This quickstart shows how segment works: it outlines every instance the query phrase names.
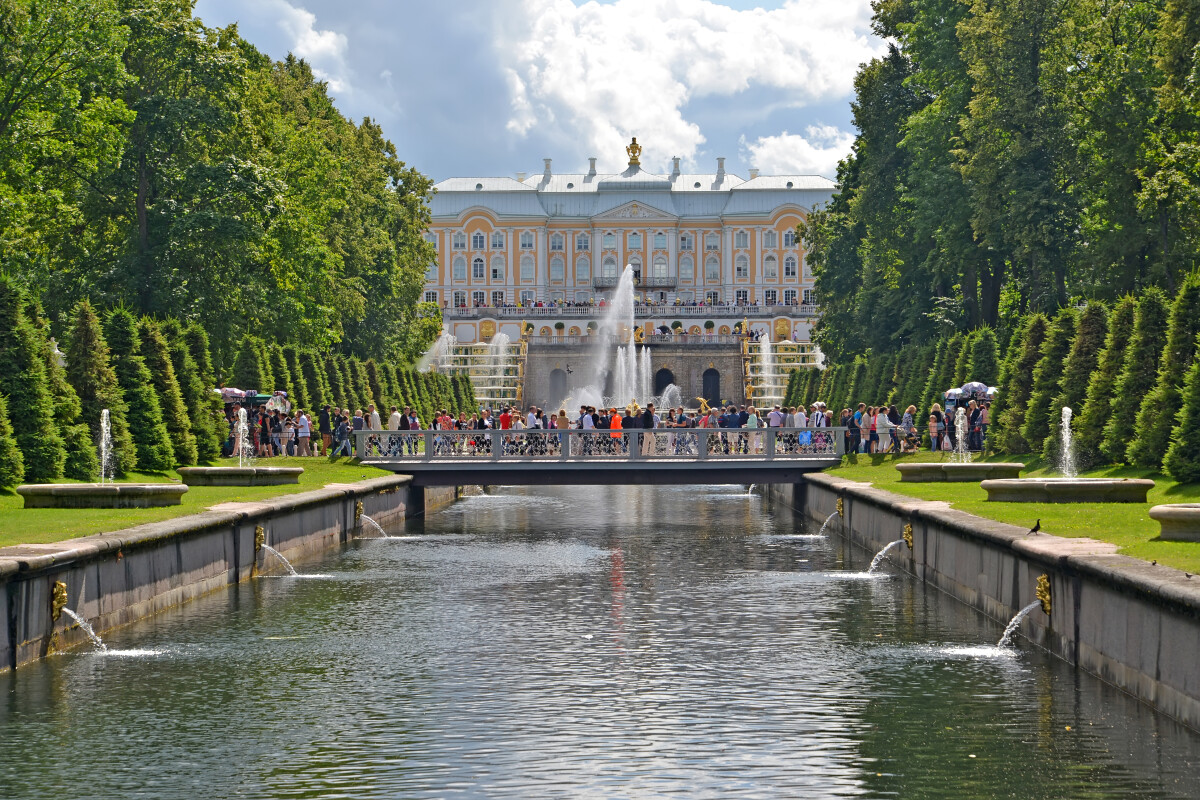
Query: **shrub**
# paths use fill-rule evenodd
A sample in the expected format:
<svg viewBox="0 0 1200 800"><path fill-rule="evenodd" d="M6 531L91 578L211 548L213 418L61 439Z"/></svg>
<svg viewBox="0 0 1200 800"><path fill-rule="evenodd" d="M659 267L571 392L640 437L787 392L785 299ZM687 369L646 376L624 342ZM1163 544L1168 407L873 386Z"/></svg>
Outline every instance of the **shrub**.
<svg viewBox="0 0 1200 800"><path fill-rule="evenodd" d="M981 382L990 387L997 385L999 378L998 352L995 333L990 327L984 327L979 330L971 343L968 373L968 380Z"/></svg>
<svg viewBox="0 0 1200 800"><path fill-rule="evenodd" d="M1100 303L1090 303L1080 316L1077 333L1058 382L1059 389L1049 408L1051 426L1042 448L1043 457L1051 463L1056 463L1059 457L1061 441L1061 425L1054 422L1061 419L1062 407L1070 407L1076 415L1081 415L1085 409L1088 384L1097 367L1108 331L1108 315L1105 306Z"/></svg>
<svg viewBox="0 0 1200 800"><path fill-rule="evenodd" d="M57 424L64 443L66 458L64 465L64 475L69 478L86 481L95 481L99 475L99 458L89 426L80 420L81 406L79 398L67 379L65 370L49 333L49 325L42 312L41 305L35 300L31 299L26 302L26 314L36 332L50 392L54 402L53 417Z"/></svg>
<svg viewBox="0 0 1200 800"><path fill-rule="evenodd" d="M166 319L160 327L168 344L171 359L186 409L192 435L196 442L197 462L210 463L220 456L226 429L223 417L223 404L213 386L205 382L189 347L186 333L174 319Z"/></svg>
<svg viewBox="0 0 1200 800"><path fill-rule="evenodd" d="M267 393L271 391L271 383L263 355L262 341L250 334L246 334L240 340L232 371L232 381L234 386L243 390L255 390L261 393Z"/></svg>
<svg viewBox="0 0 1200 800"><path fill-rule="evenodd" d="M23 482L25 473L23 458L14 436L12 427L9 420L7 399L0 394L0 486L13 487Z"/></svg>
<svg viewBox="0 0 1200 800"><path fill-rule="evenodd" d="M1082 470L1102 463L1101 446L1104 428L1112 414L1115 386L1120 374L1125 353L1132 335L1137 307L1136 299L1131 295L1126 295L1116 305L1110 315L1104 346L1088 385L1082 413L1076 417L1075 433L1076 451L1076 464Z"/></svg>
<svg viewBox="0 0 1200 800"><path fill-rule="evenodd" d="M1116 463L1127 462L1129 447L1133 437L1139 409L1154 386L1156 378L1156 367L1165 346L1168 321L1168 309L1165 295L1157 288L1151 287L1144 291L1138 303L1133 332L1114 391L1111 416L1104 428L1101 451L1105 458Z"/></svg>
<svg viewBox="0 0 1200 800"><path fill-rule="evenodd" d="M66 359L67 378L79 398L81 406L80 417L90 428L92 441L98 445L101 435L101 416L104 408L110 411L110 433L113 444L113 468L116 474L122 475L136 468L137 456L127 417L128 408L111 362L111 355L98 317L88 301L84 300L76 306L72 326L67 340Z"/></svg>
<svg viewBox="0 0 1200 800"><path fill-rule="evenodd" d="M152 384L160 404L163 418L173 450L175 464L180 465L195 465L198 459L196 439L171 357L168 345L158 325L150 318L144 316L139 325L140 351L152 380Z"/></svg>
<svg viewBox="0 0 1200 800"><path fill-rule="evenodd" d="M146 471L164 471L174 466L174 453L152 377L140 352L140 341L135 320L130 312L121 307L108 313L104 325L104 333L111 350L111 360L127 409L127 417L134 444L138 469Z"/></svg>
<svg viewBox="0 0 1200 800"><path fill-rule="evenodd" d="M1006 379L1002 382L1001 391L992 408L996 429L989 439L994 442L999 450L1010 453L1028 453L1029 447L1021 432L1024 425L1027 406L1032 390L1034 369L1040 357L1041 349L1048 332L1048 322L1041 313L1027 316L1012 338L1005 368Z"/></svg>
<svg viewBox="0 0 1200 800"><path fill-rule="evenodd" d="M1169 475L1182 483L1191 483L1200 482L1200 359L1194 359L1184 378L1182 393L1183 401L1176 419L1175 434L1164 459L1165 468ZM1200 337L1192 343L1200 351Z"/></svg>
<svg viewBox="0 0 1200 800"><path fill-rule="evenodd" d="M1039 452L1050 430L1051 406L1058 390L1064 364L1075 339L1077 316L1073 309L1063 307L1055 317L1041 349L1041 355L1033 373L1033 385L1026 411L1022 434L1032 452Z"/></svg>

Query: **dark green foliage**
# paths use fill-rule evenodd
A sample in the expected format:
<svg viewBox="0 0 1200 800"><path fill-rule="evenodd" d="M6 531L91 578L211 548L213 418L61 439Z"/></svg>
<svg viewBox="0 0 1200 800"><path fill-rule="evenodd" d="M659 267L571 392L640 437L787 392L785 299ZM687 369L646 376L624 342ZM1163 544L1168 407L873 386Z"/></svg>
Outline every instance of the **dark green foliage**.
<svg viewBox="0 0 1200 800"><path fill-rule="evenodd" d="M923 410L930 409L934 403L942 404L942 393L947 387L940 387L940 380L949 351L949 338L945 337L938 340L934 347L933 356L926 369L925 378L921 391L921 399L918 403L918 407Z"/></svg>
<svg viewBox="0 0 1200 800"><path fill-rule="evenodd" d="M970 373L974 342L977 337L977 331L973 331L964 335L956 362L952 383L954 387L960 387L970 381L977 380Z"/></svg>
<svg viewBox="0 0 1200 800"><path fill-rule="evenodd" d="M202 380L200 370L188 346L186 333L175 320L167 319L161 326L169 348L170 356L185 405L192 435L195 440L198 463L210 463L221 455L221 447L225 431L222 402L212 386Z"/></svg>
<svg viewBox="0 0 1200 800"><path fill-rule="evenodd" d="M1104 345L1097 366L1090 379L1082 414L1076 417L1077 423L1074 427L1076 450L1076 465L1081 469L1087 469L1102 463L1101 446L1105 426L1112 414L1116 385L1132 334L1137 310L1137 300L1131 295L1126 295L1118 301L1109 317L1109 323Z"/></svg>
<svg viewBox="0 0 1200 800"><path fill-rule="evenodd" d="M1042 314L1033 314L1026 318L1012 337L1004 370L1006 376L992 409L992 418L995 429L989 437L997 450L1014 454L1029 452L1030 447L1022 432L1025 423L1028 404L1033 388L1033 373L1041 355L1041 350L1049 330L1047 319Z"/></svg>
<svg viewBox="0 0 1200 800"><path fill-rule="evenodd" d="M346 408L349 404L346 390L344 374L341 369L336 354L328 354L324 360L324 366L329 388L329 398L325 401L335 408Z"/></svg>
<svg viewBox="0 0 1200 800"><path fill-rule="evenodd" d="M1052 321L1038 361L1033 373L1033 384L1021 433L1032 452L1039 452L1051 426L1053 400L1058 391L1064 363L1075 339L1077 316L1073 309L1063 307Z"/></svg>
<svg viewBox="0 0 1200 800"><path fill-rule="evenodd" d="M258 386L260 393L271 394L275 391L275 376L272 366L270 348L264 339L257 337L252 337L252 343L256 347L263 383Z"/></svg>
<svg viewBox="0 0 1200 800"><path fill-rule="evenodd" d="M311 407L310 394L305 376L300 364L299 355L295 347L289 346L282 348L286 369L290 377L290 398L295 408L300 409L306 409Z"/></svg>
<svg viewBox="0 0 1200 800"><path fill-rule="evenodd" d="M232 372L232 386L245 391L253 390L262 393L270 393L271 389L268 370L264 360L264 344L256 337L246 333L239 344Z"/></svg>
<svg viewBox="0 0 1200 800"><path fill-rule="evenodd" d="M936 392L940 402L943 393L949 389L961 387L961 383L957 381L958 368L959 362L969 358L969 352L964 347L965 335L956 333L952 335L947 345L947 351L936 388Z"/></svg>
<svg viewBox="0 0 1200 800"><path fill-rule="evenodd" d="M994 331L990 328L986 327L978 330L971 343L971 350L970 363L967 371L969 375L968 380L981 382L990 387L997 386L999 379L999 367L998 350Z"/></svg>
<svg viewBox="0 0 1200 800"><path fill-rule="evenodd" d="M0 394L7 395L9 415L15 438L24 458L26 480L39 483L46 482L62 477L66 459L66 449L54 421L54 400L51 394L41 343L37 331L24 313L25 296L14 280L6 276L0 276Z"/></svg>
<svg viewBox="0 0 1200 800"><path fill-rule="evenodd" d="M182 339L191 357L195 363L199 378L207 388L216 388L217 382L211 355L208 335L198 323L192 323L185 327L182 333Z"/></svg>
<svg viewBox="0 0 1200 800"><path fill-rule="evenodd" d="M1155 469L1162 466L1182 402L1182 381L1194 358L1196 336L1200 334L1200 273L1194 273L1184 284L1172 308L1166 343L1160 362L1155 388L1146 398L1138 417L1136 433L1127 454L1134 465Z"/></svg>
<svg viewBox="0 0 1200 800"><path fill-rule="evenodd" d="M365 411L369 405L374 405L378 408L377 398L371 387L369 377L364 363L355 358L349 360L352 370L356 393L359 400L359 407Z"/></svg>
<svg viewBox="0 0 1200 800"><path fill-rule="evenodd" d="M1088 305L1079 317L1077 332L1069 354L1066 359L1058 383L1058 391L1049 405L1050 429L1042 448L1043 457L1050 463L1057 463L1060 451L1061 437L1061 416L1063 407L1070 407L1075 415L1081 415L1085 410L1085 403L1089 384L1097 367L1108 332L1108 315L1106 307L1101 303L1096 302Z"/></svg>
<svg viewBox="0 0 1200 800"><path fill-rule="evenodd" d="M1170 476L1182 483L1191 483L1200 482L1200 359L1194 359L1185 376L1182 389L1183 402L1176 420L1176 428L1164 460L1165 469ZM1193 343L1200 351L1200 338Z"/></svg>
<svg viewBox="0 0 1200 800"><path fill-rule="evenodd" d="M8 413L8 406L6 398L0 393L0 487L13 487L23 482L25 473L23 458L14 436Z"/></svg>
<svg viewBox="0 0 1200 800"><path fill-rule="evenodd" d="M140 352L140 342L136 322L131 313L122 307L109 312L104 322L104 336L110 347L111 362L127 408L127 417L136 453L137 469L144 471L164 471L174 466L174 453L152 377Z"/></svg>
<svg viewBox="0 0 1200 800"><path fill-rule="evenodd" d="M385 383L381 376L381 371L378 367L374 359L368 359L363 365L363 369L365 373L370 394L379 409L386 409L387 397L387 393L385 390Z"/></svg>
<svg viewBox="0 0 1200 800"><path fill-rule="evenodd" d="M290 400L294 403L294 382L281 346L272 342L268 347L270 370L273 377L273 391L282 391L287 392Z"/></svg>
<svg viewBox="0 0 1200 800"><path fill-rule="evenodd" d="M311 351L305 350L299 354L300 369L304 378L304 382L308 389L308 403L310 408L318 409L325 405L332 404L331 397L332 393L329 387L328 380L323 361Z"/></svg>
<svg viewBox="0 0 1200 800"><path fill-rule="evenodd" d="M110 411L110 427L113 446L113 470L120 475L136 469L137 455L127 417L128 408L111 361L111 354L102 331L100 320L89 303L85 299L76 307L65 354L67 378L79 398L81 406L80 417L89 427L92 440L98 447L101 435L101 416L104 408Z"/></svg>
<svg viewBox="0 0 1200 800"><path fill-rule="evenodd" d="M1101 450L1104 457L1113 463L1127 463L1128 451L1133 438L1139 410L1155 385L1157 369L1166 341L1169 314L1166 297L1160 290L1152 287L1144 292L1138 303L1133 332L1125 355L1122 368L1113 390L1112 413L1104 428Z"/></svg>
<svg viewBox="0 0 1200 800"><path fill-rule="evenodd" d="M154 389L161 407L163 420L173 448L175 465L185 466L196 465L198 458L197 445L191 422L167 343L157 323L147 317L141 320L138 329L141 354L149 371Z"/></svg>

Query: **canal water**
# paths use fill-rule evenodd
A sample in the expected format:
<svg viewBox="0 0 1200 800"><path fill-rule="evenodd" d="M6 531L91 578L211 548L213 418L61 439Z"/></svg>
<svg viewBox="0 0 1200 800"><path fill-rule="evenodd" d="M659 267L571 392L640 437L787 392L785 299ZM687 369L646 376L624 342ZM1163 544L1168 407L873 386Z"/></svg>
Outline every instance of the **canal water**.
<svg viewBox="0 0 1200 800"><path fill-rule="evenodd" d="M0 797L209 798L660 797L1193 798L1200 794L1200 736L1024 643L1007 652L994 648L1004 623L989 619L885 566L885 577L862 576L872 556L836 537L812 538L795 512L733 487L576 487L512 490L470 499L393 532L397 538L365 541L296 567L309 578L270 577L224 591L105 635L111 653L71 652L0 677Z"/></svg>

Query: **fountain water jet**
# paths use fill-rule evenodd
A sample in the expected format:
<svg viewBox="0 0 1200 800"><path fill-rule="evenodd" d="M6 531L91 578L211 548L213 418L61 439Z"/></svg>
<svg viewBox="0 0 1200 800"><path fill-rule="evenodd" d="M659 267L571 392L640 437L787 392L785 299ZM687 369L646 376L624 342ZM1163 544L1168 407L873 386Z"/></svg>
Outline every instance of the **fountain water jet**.
<svg viewBox="0 0 1200 800"><path fill-rule="evenodd" d="M380 538L391 538L382 527L367 515L364 514L360 516L360 521L369 525L376 531L378 532Z"/></svg>
<svg viewBox="0 0 1200 800"><path fill-rule="evenodd" d="M997 647L1001 648L1009 646L1012 638L1019 626L1021 622L1028 614L1041 605L1042 600L1036 600L1020 610L1010 621L997 644Z"/></svg>
<svg viewBox="0 0 1200 800"><path fill-rule="evenodd" d="M1073 433L1071 427L1073 412L1070 407L1064 406L1061 411L1061 433L1060 450L1058 460L1058 471L1066 478L1078 478L1078 471L1075 461L1073 445Z"/></svg>
<svg viewBox="0 0 1200 800"><path fill-rule="evenodd" d="M93 628L87 621L72 610L67 608L62 608L61 611L72 619L88 637L96 650L100 652L107 652L108 648Z"/></svg>
<svg viewBox="0 0 1200 800"><path fill-rule="evenodd" d="M274 555L285 567L288 571L289 576L297 576L298 574L294 567L291 564L283 555L269 545L263 544L262 549Z"/></svg>
<svg viewBox="0 0 1200 800"><path fill-rule="evenodd" d="M891 550L896 547L905 543L905 539L902 538L890 543L875 555L867 571L868 574L876 574L883 561Z"/></svg>
<svg viewBox="0 0 1200 800"><path fill-rule="evenodd" d="M110 410L106 408L101 411L99 452L100 468L100 484L112 483L115 477L115 467L113 457L113 440L112 436Z"/></svg>
<svg viewBox="0 0 1200 800"><path fill-rule="evenodd" d="M817 535L820 536L824 535L826 528L835 516L838 516L839 512L835 510L834 512L829 515L820 528Z"/></svg>
<svg viewBox="0 0 1200 800"><path fill-rule="evenodd" d="M255 457L250 440L248 420L246 409L243 407L238 409L238 420L235 430L235 445L240 469L253 466Z"/></svg>
<svg viewBox="0 0 1200 800"><path fill-rule="evenodd" d="M955 424L956 438L953 459L954 463L966 464L971 462L971 455L967 445L968 431L966 409L960 405L956 410L954 424Z"/></svg>

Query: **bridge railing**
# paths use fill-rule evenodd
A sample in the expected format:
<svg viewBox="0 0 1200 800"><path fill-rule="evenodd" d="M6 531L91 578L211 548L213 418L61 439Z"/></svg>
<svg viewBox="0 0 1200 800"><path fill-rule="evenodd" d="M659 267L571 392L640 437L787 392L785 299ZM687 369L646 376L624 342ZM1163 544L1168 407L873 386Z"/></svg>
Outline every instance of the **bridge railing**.
<svg viewBox="0 0 1200 800"><path fill-rule="evenodd" d="M752 428L734 429L707 428L661 429L649 430L562 430L368 431L355 432L355 453L362 460L441 462L490 460L507 462L605 460L622 459L633 461L660 459L705 460L836 458L845 454L846 428Z"/></svg>

